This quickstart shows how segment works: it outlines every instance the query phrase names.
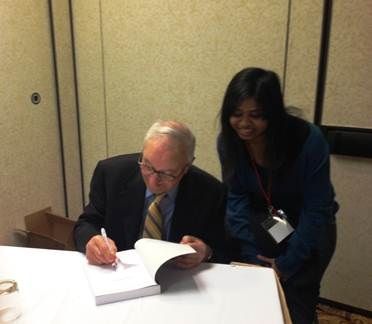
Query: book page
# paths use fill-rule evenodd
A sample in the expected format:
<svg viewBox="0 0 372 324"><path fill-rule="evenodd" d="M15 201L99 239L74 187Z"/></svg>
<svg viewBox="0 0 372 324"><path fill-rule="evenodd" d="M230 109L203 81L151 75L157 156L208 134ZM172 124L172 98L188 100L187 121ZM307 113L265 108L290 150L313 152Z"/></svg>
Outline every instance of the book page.
<svg viewBox="0 0 372 324"><path fill-rule="evenodd" d="M138 252L142 259L152 278L155 280L155 276L158 269L166 262L174 258L179 256L196 252L192 247L186 244L182 244L165 241L146 238L142 238L135 243L135 248Z"/></svg>
<svg viewBox="0 0 372 324"><path fill-rule="evenodd" d="M153 278L151 277L136 250L135 249L118 252L117 255L120 260L117 265L116 269L109 265L98 265L86 264L86 271L93 291L95 296L125 292L143 288L148 286L157 285Z"/></svg>

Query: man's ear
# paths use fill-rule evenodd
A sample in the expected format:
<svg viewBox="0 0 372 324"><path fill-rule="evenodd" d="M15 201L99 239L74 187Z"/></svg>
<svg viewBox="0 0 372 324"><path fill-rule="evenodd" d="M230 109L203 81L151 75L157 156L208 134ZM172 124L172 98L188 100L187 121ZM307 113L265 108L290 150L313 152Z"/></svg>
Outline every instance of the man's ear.
<svg viewBox="0 0 372 324"><path fill-rule="evenodd" d="M195 157L193 157L193 158L187 165L184 170L183 175L185 175L186 174L193 163L193 162L195 159Z"/></svg>
<svg viewBox="0 0 372 324"><path fill-rule="evenodd" d="M183 172L183 175L185 175L188 171L191 165L192 164L190 164L186 166Z"/></svg>

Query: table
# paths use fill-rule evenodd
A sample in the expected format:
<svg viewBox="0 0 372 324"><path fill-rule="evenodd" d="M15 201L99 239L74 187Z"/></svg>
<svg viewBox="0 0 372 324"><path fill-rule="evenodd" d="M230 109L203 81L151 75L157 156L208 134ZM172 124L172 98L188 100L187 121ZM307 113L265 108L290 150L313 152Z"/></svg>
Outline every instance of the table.
<svg viewBox="0 0 372 324"><path fill-rule="evenodd" d="M162 294L123 301L105 305L96 306L85 275L82 264L84 257L80 252L4 246L0 246L0 279L7 278L17 280L22 314L15 322L20 324L97 323L141 323L164 324L201 323L205 324L232 323L279 324L284 323L275 275L272 269L205 263L194 269L189 270L167 269L161 272L160 279L162 286Z"/></svg>

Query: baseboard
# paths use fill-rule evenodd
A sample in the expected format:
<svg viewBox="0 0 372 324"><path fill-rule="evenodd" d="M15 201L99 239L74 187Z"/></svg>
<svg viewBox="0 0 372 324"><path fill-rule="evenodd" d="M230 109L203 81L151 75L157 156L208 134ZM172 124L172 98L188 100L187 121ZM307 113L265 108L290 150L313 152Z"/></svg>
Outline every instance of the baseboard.
<svg viewBox="0 0 372 324"><path fill-rule="evenodd" d="M349 305L341 303L324 298L320 297L319 299L319 303L329 306L337 308L348 312L357 314L370 318L372 318L372 313L371 311L359 308Z"/></svg>

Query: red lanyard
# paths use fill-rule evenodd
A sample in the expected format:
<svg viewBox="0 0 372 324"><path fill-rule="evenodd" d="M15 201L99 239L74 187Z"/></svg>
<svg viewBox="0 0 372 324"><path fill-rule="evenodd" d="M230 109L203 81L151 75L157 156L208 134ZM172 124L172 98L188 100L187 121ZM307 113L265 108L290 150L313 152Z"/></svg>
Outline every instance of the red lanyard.
<svg viewBox="0 0 372 324"><path fill-rule="evenodd" d="M266 192L263 186L262 180L257 168L255 161L251 157L251 163L255 173L261 192L265 199L267 203L269 211L271 215L276 215L277 213L276 209L273 207L271 197L272 178L270 173L268 180L268 191Z"/></svg>

